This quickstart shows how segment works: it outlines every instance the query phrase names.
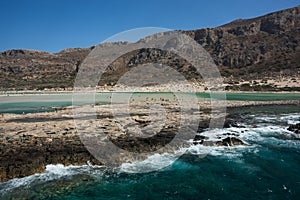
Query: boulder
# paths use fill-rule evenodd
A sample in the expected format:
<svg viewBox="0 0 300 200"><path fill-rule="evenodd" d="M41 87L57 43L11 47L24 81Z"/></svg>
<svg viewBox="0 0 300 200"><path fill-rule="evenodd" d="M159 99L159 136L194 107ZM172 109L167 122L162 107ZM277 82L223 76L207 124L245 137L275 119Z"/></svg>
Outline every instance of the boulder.
<svg viewBox="0 0 300 200"><path fill-rule="evenodd" d="M235 137L228 137L226 138L221 141L216 142L216 145L219 146L231 146L240 145L244 145L245 143L241 140Z"/></svg>

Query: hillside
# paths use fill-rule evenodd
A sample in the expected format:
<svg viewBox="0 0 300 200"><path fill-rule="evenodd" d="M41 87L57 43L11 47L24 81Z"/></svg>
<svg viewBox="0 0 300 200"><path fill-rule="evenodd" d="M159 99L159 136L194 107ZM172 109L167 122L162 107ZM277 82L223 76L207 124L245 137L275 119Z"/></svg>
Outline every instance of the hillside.
<svg viewBox="0 0 300 200"><path fill-rule="evenodd" d="M300 6L293 8L269 14L258 18L242 20L237 20L219 27L185 31L181 31L190 36L201 45L210 53L216 64L219 68L227 84L227 89L242 90L299 90L300 70ZM0 53L0 90L44 89L45 88L71 88L80 64L94 47L88 48L79 48L67 49L54 54L39 51L27 50L10 50ZM172 67L184 74L187 79L194 80L199 80L199 76L192 67L184 60L170 53L155 49L140 49L142 50L132 52L116 60L107 71L99 84L114 84L122 74L138 64L155 61ZM274 83L270 84L267 80L288 79L294 86L289 87L289 82L286 82L286 86L277 89ZM259 80L264 81L263 87L252 83Z"/></svg>

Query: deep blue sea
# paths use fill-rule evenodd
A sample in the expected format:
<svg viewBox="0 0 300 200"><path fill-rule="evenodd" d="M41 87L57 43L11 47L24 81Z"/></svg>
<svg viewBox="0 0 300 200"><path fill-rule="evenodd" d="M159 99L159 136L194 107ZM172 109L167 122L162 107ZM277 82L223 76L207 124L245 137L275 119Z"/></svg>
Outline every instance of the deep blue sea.
<svg viewBox="0 0 300 200"><path fill-rule="evenodd" d="M0 184L0 199L111 199L231 199L300 199L300 136L287 130L288 124L300 123L300 106L260 106L255 108L251 107L246 109L233 111L240 124L240 128L234 127L222 129L207 130L200 134L215 138L226 133L235 134L249 145L244 146L226 147L211 147L191 144L185 151L184 155L167 167L154 172L140 173L141 169L167 162L171 154L155 155L142 163L125 163L117 168L108 168L97 166L78 166L48 165L45 173L13 180Z"/></svg>

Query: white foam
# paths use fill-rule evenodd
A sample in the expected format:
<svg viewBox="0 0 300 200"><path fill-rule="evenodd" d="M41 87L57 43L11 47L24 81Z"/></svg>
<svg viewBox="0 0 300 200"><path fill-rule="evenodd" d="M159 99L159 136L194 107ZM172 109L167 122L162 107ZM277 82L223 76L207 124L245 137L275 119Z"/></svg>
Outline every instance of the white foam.
<svg viewBox="0 0 300 200"><path fill-rule="evenodd" d="M95 171L96 168L104 168L101 166L87 166L89 165L76 166L70 165L72 166L65 166L61 164L51 164L46 166L46 169L44 173L40 173L32 175L22 178L16 178L0 184L0 194L3 194L7 192L20 187L24 188L28 187L34 183L36 181L40 182L38 183L45 182L55 180L63 177L75 175L84 173L93 174L97 173L98 175L101 174L101 171ZM94 171L93 173L91 172Z"/></svg>
<svg viewBox="0 0 300 200"><path fill-rule="evenodd" d="M270 125L266 125L261 127L261 126L249 128L235 128L235 127L220 129L215 129L206 131L199 134L204 136L209 137L208 141L219 141L227 137L236 137L241 139L245 142L250 141L256 142L260 141L265 140L266 136L281 136L279 135L286 136L287 136L292 133L286 129L288 128L285 126Z"/></svg>
<svg viewBox="0 0 300 200"><path fill-rule="evenodd" d="M285 121L289 124L295 124L300 123L300 113L296 113L294 114L282 115L284 116L280 117L281 120Z"/></svg>
<svg viewBox="0 0 300 200"><path fill-rule="evenodd" d="M62 176L69 175L71 171L71 170L68 169L72 169L73 166L70 166L66 167L62 164L51 164L46 166L46 173L51 174L53 174Z"/></svg>
<svg viewBox="0 0 300 200"><path fill-rule="evenodd" d="M163 169L173 164L186 150L186 148L183 148L173 154L168 153L160 154L157 153L153 155L142 161L138 161L130 163L124 163L120 166L120 170L121 172L132 173L146 173Z"/></svg>
<svg viewBox="0 0 300 200"><path fill-rule="evenodd" d="M254 148L252 147L243 145L231 146L230 147L224 146L204 146L200 144L196 145L192 145L187 148L182 148L177 151L173 154L168 153L160 154L155 154L147 158L146 160L129 163L123 163L120 168L120 172L133 173L145 173L157 170L165 169L169 166L173 164L183 153L189 153L193 155L197 155L198 157L203 158L208 155L217 156L221 156L229 158L239 157L243 155L242 154L243 149L248 148ZM224 138L229 136L223 135L225 132L229 132L222 129L214 129L212 130L201 133L201 135L205 135L210 137L209 141L210 140L218 140L220 134ZM229 128L232 130L239 130L236 128Z"/></svg>
<svg viewBox="0 0 300 200"><path fill-rule="evenodd" d="M207 155L229 157L237 157L242 156L243 151L249 150L255 153L259 153L258 147L263 143L267 143L272 142L271 140L276 143L285 146L291 147L295 147L295 143L299 144L299 141L292 140L296 138L300 138L300 136L295 134L294 134L286 129L288 128L284 126L270 125L265 126L252 128L239 128L233 127L221 129L215 129L204 131L200 135L208 137L207 141L214 141L212 142L220 141L228 137L237 137L247 144L246 145L228 146L204 146L200 144L192 145L188 150L188 152L194 155L204 156ZM190 142L192 143L192 139Z"/></svg>
<svg viewBox="0 0 300 200"><path fill-rule="evenodd" d="M188 150L188 152L201 158L203 158L207 156L207 155L214 156L220 156L228 158L234 158L241 157L242 155L242 153L245 149L254 148L254 146L246 146L242 145L232 146L204 146L200 144L199 144L191 146Z"/></svg>
<svg viewBox="0 0 300 200"><path fill-rule="evenodd" d="M286 114L268 115L256 116L255 119L256 119L261 123L263 122L268 123L277 122L284 123L282 122L289 124L295 124L300 123L300 113L295 113L291 114Z"/></svg>

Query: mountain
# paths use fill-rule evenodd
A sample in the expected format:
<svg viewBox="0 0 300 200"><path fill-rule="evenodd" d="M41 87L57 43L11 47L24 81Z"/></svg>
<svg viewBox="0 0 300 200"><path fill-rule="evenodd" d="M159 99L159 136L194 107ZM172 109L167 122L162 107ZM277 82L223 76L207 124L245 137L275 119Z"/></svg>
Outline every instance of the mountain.
<svg viewBox="0 0 300 200"><path fill-rule="evenodd" d="M211 29L203 29L192 31L186 31L191 36L207 50L213 57L217 65L223 69L223 73L235 74L247 77L252 79L256 76L261 76L266 77L275 75L279 72L292 75L297 69L299 73L300 57L300 6L294 8L273 13L258 18L243 20L236 20L223 26Z"/></svg>
<svg viewBox="0 0 300 200"><path fill-rule="evenodd" d="M229 89L242 89L239 84L248 81L259 80L288 78L297 82L300 76L300 6L297 7L272 13L261 17L242 20L240 19L216 28L208 28L181 32L190 36L207 50L211 55L214 61L219 68ZM94 47L88 48L77 48L67 49L54 54L40 51L26 50L10 50L0 53L0 90L18 89L28 89L61 88L72 87L76 74L81 63ZM150 62L154 61L171 66L183 74L187 79L198 80L199 76L191 65L179 57L170 53L157 49L142 49L129 53L116 60L107 70L99 84L114 84L122 74L138 64ZM273 86L257 89L275 90ZM293 89L299 89L299 86ZM252 86L248 84L247 87Z"/></svg>

